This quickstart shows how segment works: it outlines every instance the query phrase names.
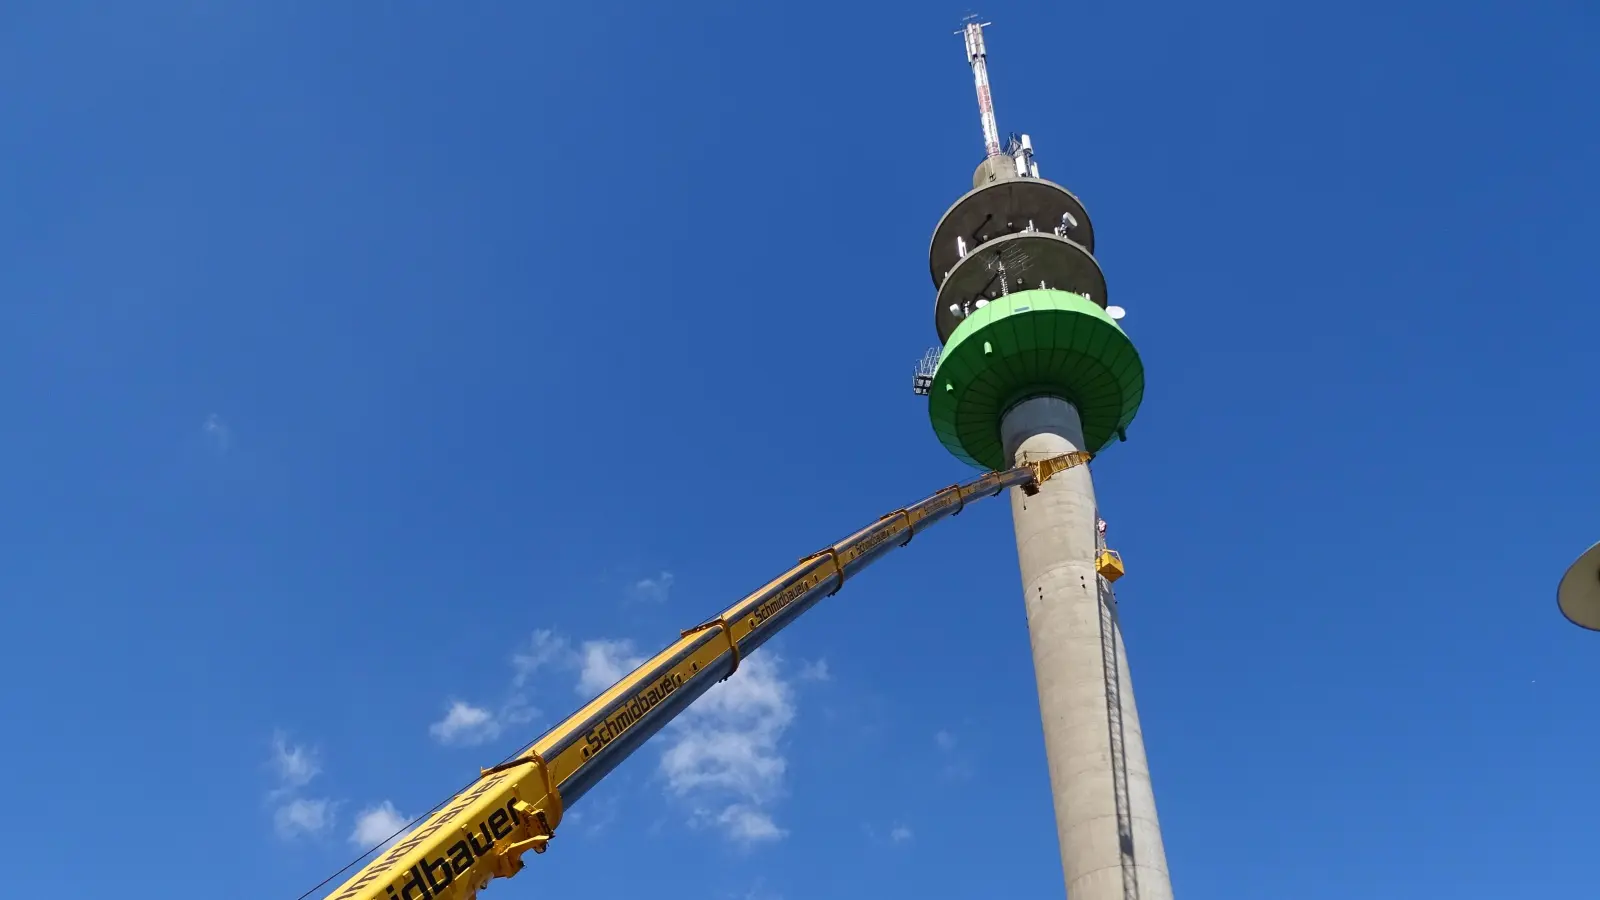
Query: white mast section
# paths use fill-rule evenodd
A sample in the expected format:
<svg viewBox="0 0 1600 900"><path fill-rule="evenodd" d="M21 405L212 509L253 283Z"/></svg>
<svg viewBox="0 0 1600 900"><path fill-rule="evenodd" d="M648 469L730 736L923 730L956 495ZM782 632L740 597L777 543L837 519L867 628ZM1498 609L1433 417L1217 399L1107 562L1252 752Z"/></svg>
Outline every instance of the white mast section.
<svg viewBox="0 0 1600 900"><path fill-rule="evenodd" d="M994 112L986 66L986 51L981 28L991 23L968 22L964 28L967 55L973 71L988 157L1002 156L999 135Z"/></svg>

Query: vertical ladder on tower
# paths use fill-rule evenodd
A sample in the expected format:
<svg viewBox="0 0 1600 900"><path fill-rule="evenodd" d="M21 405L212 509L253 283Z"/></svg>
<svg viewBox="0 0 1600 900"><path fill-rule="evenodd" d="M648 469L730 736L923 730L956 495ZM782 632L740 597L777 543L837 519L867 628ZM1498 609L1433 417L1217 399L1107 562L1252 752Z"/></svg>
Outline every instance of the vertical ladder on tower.
<svg viewBox="0 0 1600 900"><path fill-rule="evenodd" d="M1138 900L1139 895L1134 840L1131 825L1131 811L1120 690L1120 668L1118 662L1116 599L1109 579L1101 573L1097 578L1100 619L1100 632L1115 807L1124 900ZM1096 547L1097 560L1110 552L1104 544L1103 535L1097 528Z"/></svg>

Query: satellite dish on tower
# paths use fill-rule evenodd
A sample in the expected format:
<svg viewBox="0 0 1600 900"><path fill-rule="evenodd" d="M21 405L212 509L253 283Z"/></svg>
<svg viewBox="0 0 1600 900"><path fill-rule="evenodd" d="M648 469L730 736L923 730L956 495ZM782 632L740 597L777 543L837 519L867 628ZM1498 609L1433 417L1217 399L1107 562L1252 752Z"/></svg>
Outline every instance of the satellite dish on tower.
<svg viewBox="0 0 1600 900"><path fill-rule="evenodd" d="M1119 306L1111 305L1106 307L1107 314L1114 320L1120 320L1124 318L1126 314L1125 309Z"/></svg>
<svg viewBox="0 0 1600 900"><path fill-rule="evenodd" d="M1558 587L1558 604L1563 615L1574 624L1587 629L1600 631L1600 543L1596 543L1577 558L1564 575Z"/></svg>

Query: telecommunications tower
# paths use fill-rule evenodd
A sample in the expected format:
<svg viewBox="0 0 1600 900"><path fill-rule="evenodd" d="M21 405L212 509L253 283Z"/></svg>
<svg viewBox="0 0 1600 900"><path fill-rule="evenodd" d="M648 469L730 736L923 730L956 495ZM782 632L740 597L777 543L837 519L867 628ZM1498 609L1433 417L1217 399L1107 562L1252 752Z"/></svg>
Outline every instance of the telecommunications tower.
<svg viewBox="0 0 1600 900"><path fill-rule="evenodd" d="M1086 208L1066 188L1041 178L1028 135L1012 136L1002 146L989 89L983 23L968 20L962 33L976 86L986 151L969 191L952 205L934 230L929 265L937 289L935 327L943 348L929 351L915 371L914 390L927 396L932 425L941 443L958 458L979 468L997 470L1076 450L1095 452L1124 436L1142 401L1145 374L1137 351L1119 325L1122 309L1107 305L1106 280L1093 255L1094 236ZM1172 891L1111 582L1122 574L1121 558L1106 547L1088 466L1079 466L1051 479L1033 497L1013 488L1011 502L1068 900L1171 900Z"/></svg>

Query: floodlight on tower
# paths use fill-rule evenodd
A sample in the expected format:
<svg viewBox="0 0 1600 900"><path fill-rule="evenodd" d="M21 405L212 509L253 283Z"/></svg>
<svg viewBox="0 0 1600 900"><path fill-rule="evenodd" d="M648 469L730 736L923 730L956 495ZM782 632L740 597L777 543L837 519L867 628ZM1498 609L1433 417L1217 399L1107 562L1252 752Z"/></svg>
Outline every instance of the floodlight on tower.
<svg viewBox="0 0 1600 900"><path fill-rule="evenodd" d="M1572 623L1588 630L1600 631L1600 543L1596 543L1583 552L1568 568L1558 586L1557 595L1558 607L1564 616Z"/></svg>

